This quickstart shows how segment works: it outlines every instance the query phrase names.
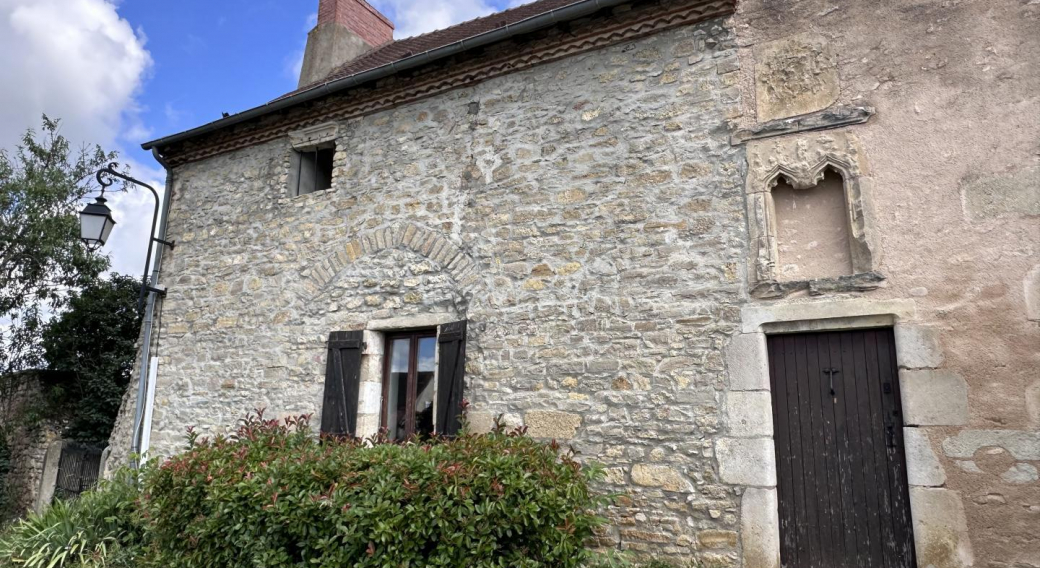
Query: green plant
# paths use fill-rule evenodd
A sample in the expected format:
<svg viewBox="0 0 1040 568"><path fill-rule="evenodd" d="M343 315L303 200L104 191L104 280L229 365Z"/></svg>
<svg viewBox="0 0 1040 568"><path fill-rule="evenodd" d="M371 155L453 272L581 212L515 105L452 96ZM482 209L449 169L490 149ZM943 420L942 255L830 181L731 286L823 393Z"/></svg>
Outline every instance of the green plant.
<svg viewBox="0 0 1040 568"><path fill-rule="evenodd" d="M38 366L41 361L40 331L50 314L63 308L70 290L79 289L95 280L108 266L108 259L99 253L87 250L80 242L77 212L82 206L81 201L97 188L93 175L101 167L114 159L115 155L95 146L74 151L67 139L60 135L60 122L43 116L41 132L27 131L13 152L0 149L0 320L8 320L0 328L0 375Z"/></svg>
<svg viewBox="0 0 1040 568"><path fill-rule="evenodd" d="M89 568L115 566L110 560L116 556L126 558L141 541L142 535L137 508L139 493L129 473L120 473L115 480L104 482L97 490L85 493L75 500L57 501L40 514L33 513L8 527L0 537L0 567L51 568Z"/></svg>
<svg viewBox="0 0 1040 568"><path fill-rule="evenodd" d="M141 314L137 308L140 279L112 273L108 278L94 281L81 290L69 292L66 310L48 323L44 329L41 341L49 370L58 372L53 374L63 379L46 384L48 413L65 417L65 437L86 443L107 443L133 368L137 340L140 332Z"/></svg>
<svg viewBox="0 0 1040 568"><path fill-rule="evenodd" d="M248 417L232 437L202 440L190 433L188 451L147 472L145 505L154 564L170 568L298 566L333 567L434 566L453 567L581 567L595 557L584 544L602 520L595 512L609 500L592 492L589 484L601 475L601 469L581 465L556 445L539 444L519 430L506 433L501 427L486 435L463 434L453 439L391 443L381 438L364 441L315 438L310 432L306 417L271 422L257 415Z"/></svg>

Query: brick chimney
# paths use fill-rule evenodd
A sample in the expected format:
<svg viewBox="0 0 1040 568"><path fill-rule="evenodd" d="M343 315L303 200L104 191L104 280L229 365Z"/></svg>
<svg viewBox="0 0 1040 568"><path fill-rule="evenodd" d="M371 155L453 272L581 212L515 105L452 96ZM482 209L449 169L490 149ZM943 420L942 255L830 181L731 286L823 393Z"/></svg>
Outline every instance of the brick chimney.
<svg viewBox="0 0 1040 568"><path fill-rule="evenodd" d="M364 0L320 0L317 25L309 34L299 84L300 88L323 80L336 68L358 57L371 49L392 41L394 26L391 21Z"/></svg>

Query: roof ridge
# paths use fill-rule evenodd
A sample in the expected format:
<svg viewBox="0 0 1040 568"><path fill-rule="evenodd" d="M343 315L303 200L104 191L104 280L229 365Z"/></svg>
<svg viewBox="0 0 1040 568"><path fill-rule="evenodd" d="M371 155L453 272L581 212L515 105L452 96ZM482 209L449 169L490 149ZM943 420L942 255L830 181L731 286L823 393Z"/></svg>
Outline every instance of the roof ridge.
<svg viewBox="0 0 1040 568"><path fill-rule="evenodd" d="M506 14L522 8L531 4L538 2L540 0L529 0L522 4L519 4L503 10L496 11L453 24L449 26L432 30L419 34L402 38L399 40L395 39L392 43L426 37L426 36L451 30L458 27L469 25L476 21L492 17L493 16ZM576 3L582 0L575 0L570 3Z"/></svg>
<svg viewBox="0 0 1040 568"><path fill-rule="evenodd" d="M321 79L298 88L273 100L277 101L297 93L317 88L332 81L348 77L378 66L383 54L389 54L389 61L395 61L488 33L567 6L580 3L586 0L532 0L507 9L480 16L442 28L416 35L394 40L373 48L357 57L334 68ZM488 29L479 23L492 21L497 17L503 18L502 25L496 25ZM535 7L533 12L514 21L509 21L518 11L529 10ZM472 32L453 39L453 31L463 30L468 27L475 28ZM537 4L546 4L554 7L550 9L537 10ZM444 36L451 41L430 41L439 35ZM407 50L402 53L393 54L393 50ZM352 68L357 68L356 72L347 72ZM369 60L376 64L364 64Z"/></svg>

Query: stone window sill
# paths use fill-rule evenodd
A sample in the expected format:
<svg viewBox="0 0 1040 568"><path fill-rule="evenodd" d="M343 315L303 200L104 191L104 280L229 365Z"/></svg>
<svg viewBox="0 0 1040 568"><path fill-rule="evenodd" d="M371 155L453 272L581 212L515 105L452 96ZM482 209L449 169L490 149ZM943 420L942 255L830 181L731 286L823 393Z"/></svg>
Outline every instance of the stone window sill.
<svg viewBox="0 0 1040 568"><path fill-rule="evenodd" d="M753 285L750 292L751 296L759 299L782 298L795 292L806 291L813 296L821 296L829 293L860 292L874 290L882 286L885 280L884 276L878 272L872 271L837 277L805 280L781 281L774 279L758 282Z"/></svg>

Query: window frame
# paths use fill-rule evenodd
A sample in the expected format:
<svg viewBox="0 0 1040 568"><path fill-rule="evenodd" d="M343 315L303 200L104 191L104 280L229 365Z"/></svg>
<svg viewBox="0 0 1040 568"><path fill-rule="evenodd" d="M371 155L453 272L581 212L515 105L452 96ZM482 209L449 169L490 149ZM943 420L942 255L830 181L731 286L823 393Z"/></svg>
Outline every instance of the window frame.
<svg viewBox="0 0 1040 568"><path fill-rule="evenodd" d="M417 383L419 344L421 339L433 338L436 342L439 332L438 328L425 328L391 333L387 333L384 338L384 350L382 376L382 390L380 410L380 428L387 432L389 437L388 414L388 408L392 401L390 400L391 362L393 358L393 344L395 340L409 338L410 342L406 388L405 407L407 411L405 422L405 434L403 439L407 439L415 434L415 407L417 396ZM435 364L433 380L434 395L433 397L434 415L431 434L435 434L437 430L436 418L438 369ZM439 347L435 341L435 358L439 353Z"/></svg>
<svg viewBox="0 0 1040 568"><path fill-rule="evenodd" d="M292 152L292 158L290 162L291 197L298 197L332 189L334 185L335 157L336 147L335 141L330 141L303 147L293 147ZM318 188L319 156L322 151L331 152L327 178L329 187ZM301 192L305 158L309 158L314 162L310 170L313 187L311 191L305 193Z"/></svg>

